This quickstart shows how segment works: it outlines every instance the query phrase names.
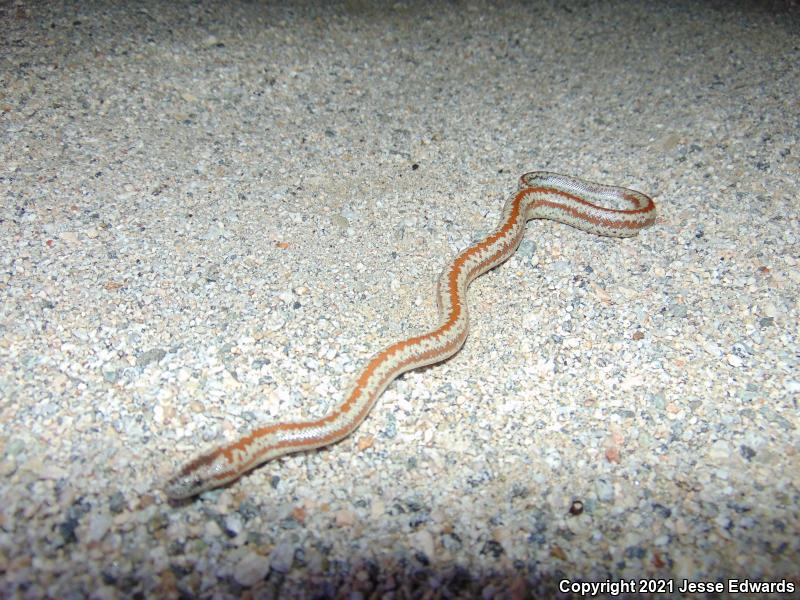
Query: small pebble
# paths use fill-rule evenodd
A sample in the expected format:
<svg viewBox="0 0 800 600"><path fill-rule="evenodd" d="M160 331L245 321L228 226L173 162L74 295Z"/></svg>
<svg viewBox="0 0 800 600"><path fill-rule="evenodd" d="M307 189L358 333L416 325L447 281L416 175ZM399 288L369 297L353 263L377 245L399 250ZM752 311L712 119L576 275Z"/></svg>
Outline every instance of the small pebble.
<svg viewBox="0 0 800 600"><path fill-rule="evenodd" d="M240 559L235 566L233 573L234 578L237 583L243 586L249 587L264 579L269 571L270 567L270 562L269 558L255 553L249 552Z"/></svg>

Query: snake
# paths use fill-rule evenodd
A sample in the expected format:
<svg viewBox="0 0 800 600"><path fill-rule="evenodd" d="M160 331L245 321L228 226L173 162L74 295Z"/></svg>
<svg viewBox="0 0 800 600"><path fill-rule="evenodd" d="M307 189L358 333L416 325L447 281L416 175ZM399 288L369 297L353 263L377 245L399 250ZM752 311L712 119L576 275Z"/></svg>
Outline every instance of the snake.
<svg viewBox="0 0 800 600"><path fill-rule="evenodd" d="M565 175L535 170L520 176L518 191L505 202L498 225L492 232L460 252L444 268L438 280L436 294L439 316L438 326L426 332L394 343L376 353L358 373L340 403L320 418L259 426L240 438L200 455L184 465L167 481L164 490L171 500L188 499L208 490L231 483L258 466L287 454L318 449L335 443L347 437L359 427L389 384L404 372L446 360L458 352L464 344L470 328L466 291L474 279L507 260L515 253L523 238L527 221L533 219L550 219L599 236L630 237L656 222L656 205L650 197L636 190L599 184Z"/></svg>

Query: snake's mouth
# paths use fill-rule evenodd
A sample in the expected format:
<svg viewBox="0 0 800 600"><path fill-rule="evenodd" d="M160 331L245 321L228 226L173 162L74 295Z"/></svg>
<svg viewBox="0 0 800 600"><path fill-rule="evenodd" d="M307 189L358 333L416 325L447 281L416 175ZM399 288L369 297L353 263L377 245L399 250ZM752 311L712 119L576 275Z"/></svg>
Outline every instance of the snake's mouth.
<svg viewBox="0 0 800 600"><path fill-rule="evenodd" d="M175 476L168 480L164 487L164 492L171 501L181 501L192 497L198 494L205 489L205 480L196 473L186 472L186 467Z"/></svg>

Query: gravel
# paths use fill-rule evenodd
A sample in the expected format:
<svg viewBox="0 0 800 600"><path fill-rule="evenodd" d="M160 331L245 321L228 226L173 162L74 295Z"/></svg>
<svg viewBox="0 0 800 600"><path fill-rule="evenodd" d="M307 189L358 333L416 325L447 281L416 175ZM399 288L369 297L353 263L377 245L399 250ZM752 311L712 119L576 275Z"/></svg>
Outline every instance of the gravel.
<svg viewBox="0 0 800 600"><path fill-rule="evenodd" d="M676 598L680 582L743 580L797 586L800 520L798 301L800 280L798 12L788 3L413 3L213 3L8 2L0 6L0 266L0 594L18 598L232 597L549 597L564 592L563 581L664 580ZM604 240L551 222L533 222L517 256L473 284L471 336L462 352L442 365L407 374L390 386L360 430L337 446L269 463L236 483L186 503L169 504L161 486L179 463L264 421L317 417L332 409L364 360L384 345L423 330L435 320L434 280L449 257L492 228L520 173L542 169L639 189L655 198L660 215L654 227L629 240Z"/></svg>

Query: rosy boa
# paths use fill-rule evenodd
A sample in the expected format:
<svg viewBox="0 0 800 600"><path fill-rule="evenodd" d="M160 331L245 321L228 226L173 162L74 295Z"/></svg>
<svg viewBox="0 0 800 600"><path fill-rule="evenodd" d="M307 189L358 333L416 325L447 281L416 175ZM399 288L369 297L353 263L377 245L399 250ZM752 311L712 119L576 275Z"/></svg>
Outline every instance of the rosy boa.
<svg viewBox="0 0 800 600"><path fill-rule="evenodd" d="M438 281L437 294L440 324L428 332L396 342L374 355L360 371L339 405L324 417L307 421L277 423L259 427L243 437L199 456L184 466L166 483L166 493L173 499L189 498L206 490L232 482L250 470L268 461L289 453L320 448L339 441L353 432L366 417L387 386L404 372L447 359L459 351L467 337L469 325L466 295L469 284L480 275L505 261L514 254L523 237L526 222L531 219L552 219L600 236L628 237L653 224L656 216L656 205L648 196L630 189L600 185L568 176L545 172L531 172L521 176L519 190L505 203L498 226L491 234L462 251L444 269ZM611 203L631 205L628 209L607 208L600 205Z"/></svg>

